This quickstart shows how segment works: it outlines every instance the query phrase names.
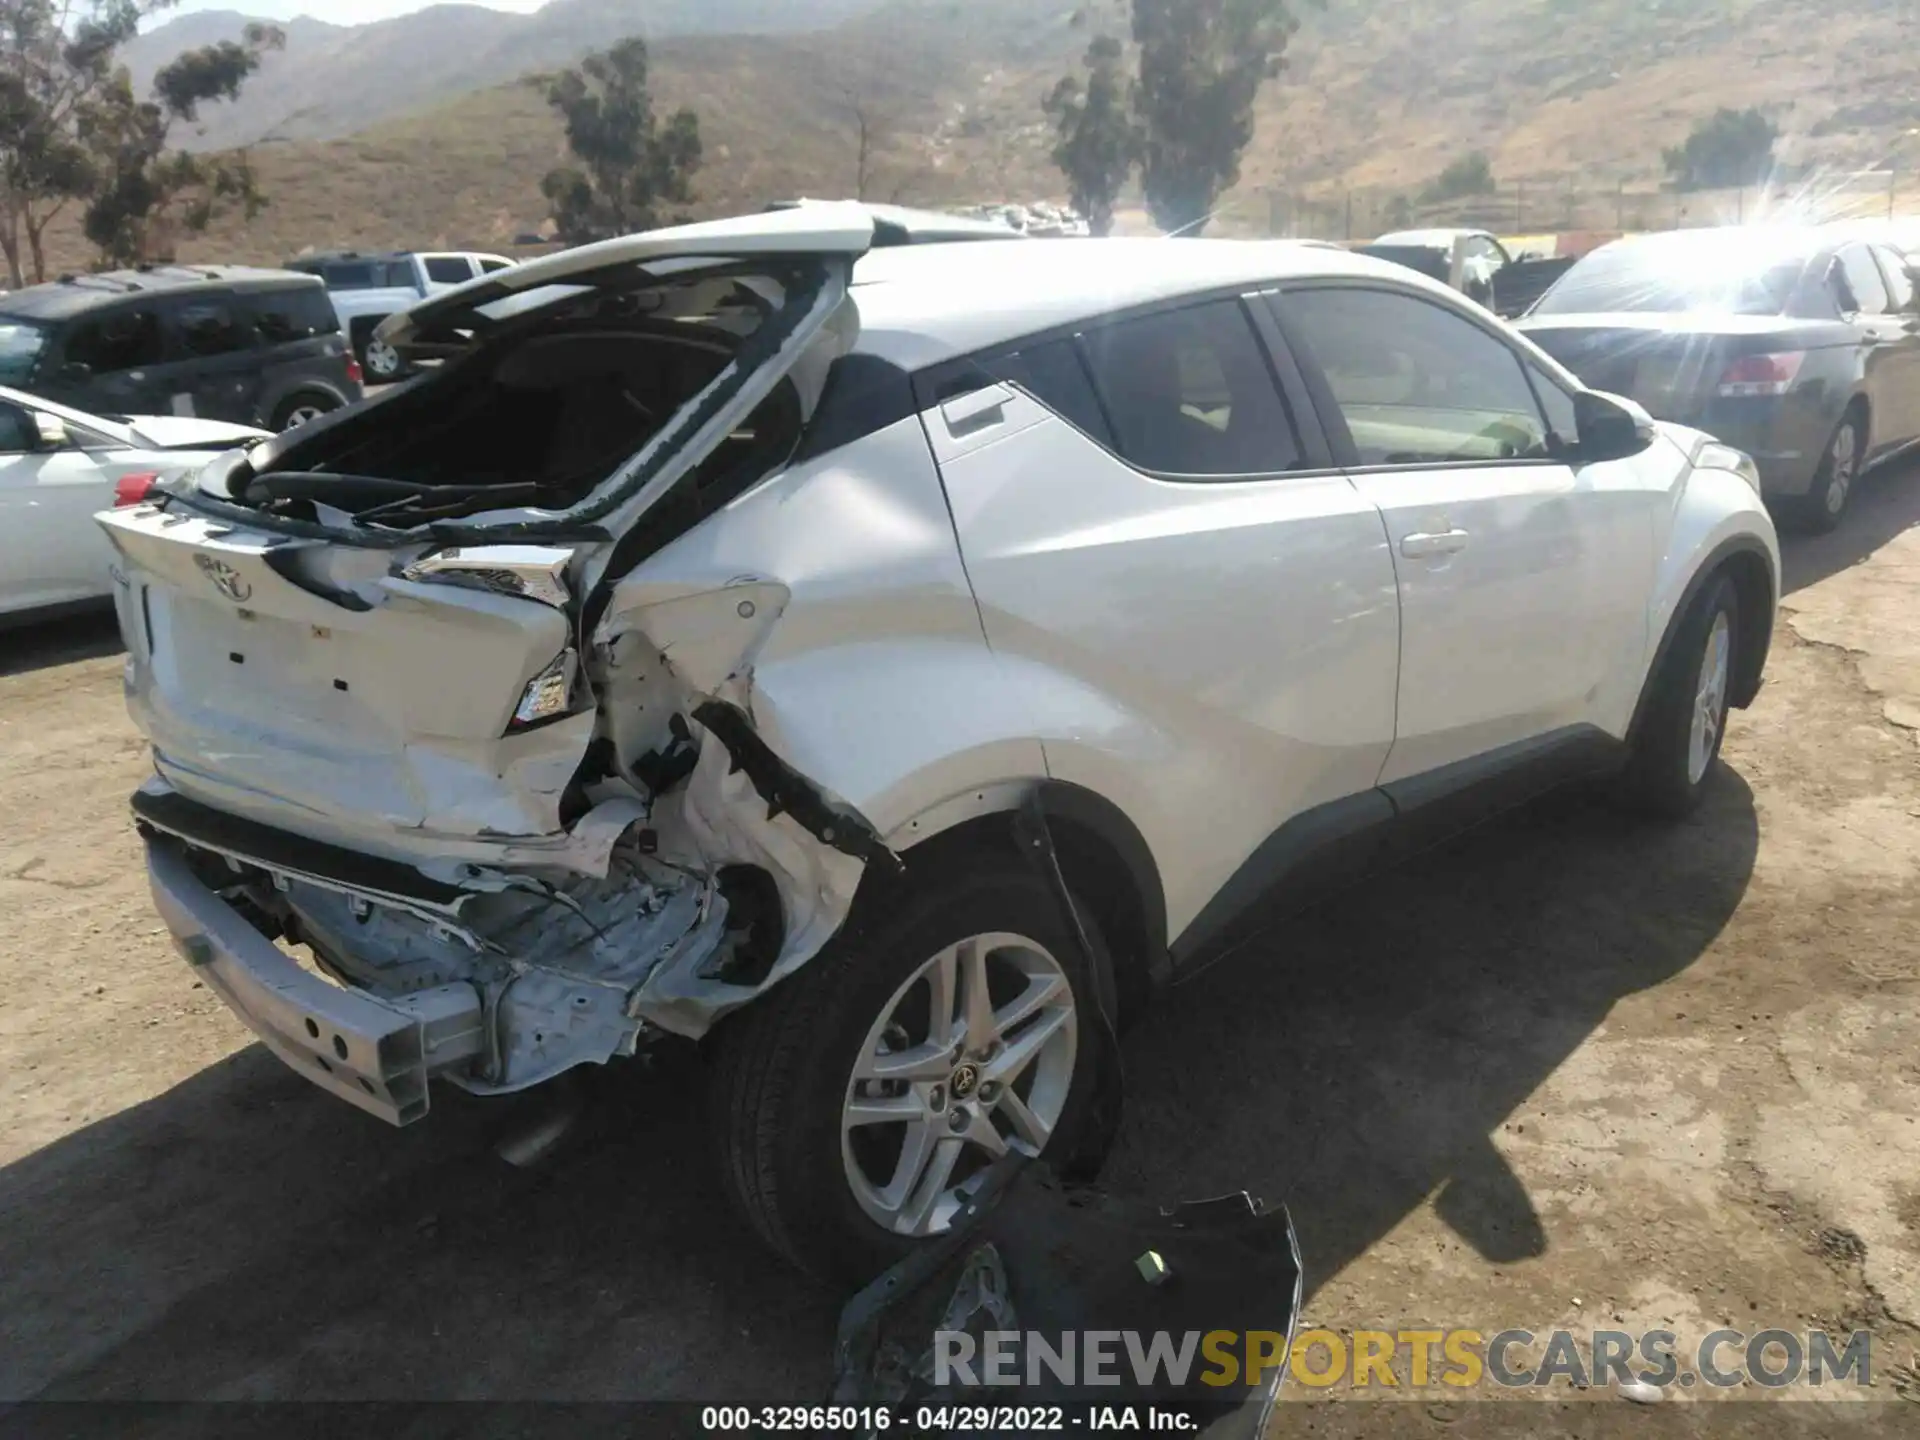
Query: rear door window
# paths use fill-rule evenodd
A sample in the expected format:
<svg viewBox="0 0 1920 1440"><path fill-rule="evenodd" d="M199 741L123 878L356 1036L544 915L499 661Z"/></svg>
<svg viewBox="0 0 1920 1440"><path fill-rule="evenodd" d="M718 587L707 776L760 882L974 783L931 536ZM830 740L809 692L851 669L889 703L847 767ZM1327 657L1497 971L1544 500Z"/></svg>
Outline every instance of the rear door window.
<svg viewBox="0 0 1920 1440"><path fill-rule="evenodd" d="M1880 315L1888 312L1889 298L1886 285L1870 252L1865 246L1853 245L1842 250L1837 257L1847 292L1852 301L1851 312L1863 315Z"/></svg>
<svg viewBox="0 0 1920 1440"><path fill-rule="evenodd" d="M161 325L157 313L149 306L121 306L78 322L67 337L65 362L85 365L95 374L110 374L161 363L164 354Z"/></svg>
<svg viewBox="0 0 1920 1440"><path fill-rule="evenodd" d="M988 360L983 367L994 377L1020 386L1065 420L1110 448L1114 441L1087 370L1073 340L1063 339L1031 346L1015 353Z"/></svg>
<svg viewBox="0 0 1920 1440"><path fill-rule="evenodd" d="M248 348L251 338L243 326L232 301L224 299L197 299L179 302L173 307L172 318L177 345L181 356L192 358L221 356Z"/></svg>
<svg viewBox="0 0 1920 1440"><path fill-rule="evenodd" d="M1301 450L1266 357L1239 299L1225 299L1106 325L1081 337L1082 350L1113 433L1115 449L1135 467L1158 474L1200 477L1234 477L1276 474L1301 466Z"/></svg>
<svg viewBox="0 0 1920 1440"><path fill-rule="evenodd" d="M424 263L427 276L432 283L447 284L462 284L474 278L473 266L467 257L458 255L436 255L424 257Z"/></svg>
<svg viewBox="0 0 1920 1440"><path fill-rule="evenodd" d="M246 298L255 331L264 344L286 343L334 333L338 330L337 316L324 290L312 285L282 290L255 292Z"/></svg>
<svg viewBox="0 0 1920 1440"><path fill-rule="evenodd" d="M375 288L380 282L375 264L363 261L329 262L324 268L325 283L330 289L349 290Z"/></svg>
<svg viewBox="0 0 1920 1440"><path fill-rule="evenodd" d="M1889 296L1889 313L1905 313L1914 309L1915 291L1911 272L1903 257L1887 247L1875 246L1874 252L1878 259L1886 282Z"/></svg>

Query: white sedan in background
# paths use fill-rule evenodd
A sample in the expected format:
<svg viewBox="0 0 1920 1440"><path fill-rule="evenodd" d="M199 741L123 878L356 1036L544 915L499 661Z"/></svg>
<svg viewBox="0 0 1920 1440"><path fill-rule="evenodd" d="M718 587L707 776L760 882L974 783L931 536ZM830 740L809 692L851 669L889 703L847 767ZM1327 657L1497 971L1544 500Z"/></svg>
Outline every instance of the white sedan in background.
<svg viewBox="0 0 1920 1440"><path fill-rule="evenodd" d="M22 392L0 387L0 624L20 624L109 598L111 548L92 518L98 511L139 502L154 484L198 466L219 453L267 437L267 432L224 422L169 416L108 418L77 411Z"/></svg>

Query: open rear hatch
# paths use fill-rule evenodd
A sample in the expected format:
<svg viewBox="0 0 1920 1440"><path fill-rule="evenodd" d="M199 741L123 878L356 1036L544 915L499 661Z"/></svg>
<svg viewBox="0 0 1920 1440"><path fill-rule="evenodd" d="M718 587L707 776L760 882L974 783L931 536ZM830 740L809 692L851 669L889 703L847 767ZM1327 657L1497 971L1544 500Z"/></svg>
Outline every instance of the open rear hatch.
<svg viewBox="0 0 1920 1440"><path fill-rule="evenodd" d="M643 557L618 542L664 498L736 452L762 473L784 461L780 433L757 433L746 421L778 410L797 430L813 398L798 371L815 348L835 350L851 264L872 242L872 221L856 206L824 206L620 239L545 258L444 293L385 327L392 339L464 337L453 359L409 386L222 461L140 506L99 516L115 548L129 700L166 783L198 802L316 840L440 869L506 847L566 864L566 825L585 810L570 794L598 728L584 632L595 591Z"/></svg>

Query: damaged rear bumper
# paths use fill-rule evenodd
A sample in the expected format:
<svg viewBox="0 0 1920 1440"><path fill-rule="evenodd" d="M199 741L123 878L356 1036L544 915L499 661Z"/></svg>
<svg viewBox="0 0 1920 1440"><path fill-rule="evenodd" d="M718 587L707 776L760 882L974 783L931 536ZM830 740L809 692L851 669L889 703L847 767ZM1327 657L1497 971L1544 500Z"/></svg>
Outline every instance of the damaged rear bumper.
<svg viewBox="0 0 1920 1440"><path fill-rule="evenodd" d="M333 985L297 964L194 873L181 850L165 839L147 840L148 871L155 904L182 955L201 978L281 1060L333 1095L398 1127L420 1119L429 1111L429 1080L472 1063L485 1049L481 997L473 985L453 984L387 1000Z"/></svg>

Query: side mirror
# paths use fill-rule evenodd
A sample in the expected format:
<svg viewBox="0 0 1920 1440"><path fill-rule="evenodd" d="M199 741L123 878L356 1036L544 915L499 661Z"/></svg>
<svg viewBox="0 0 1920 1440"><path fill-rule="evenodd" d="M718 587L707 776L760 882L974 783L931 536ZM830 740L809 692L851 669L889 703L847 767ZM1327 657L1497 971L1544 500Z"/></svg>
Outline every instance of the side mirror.
<svg viewBox="0 0 1920 1440"><path fill-rule="evenodd" d="M1575 397L1576 419L1578 430L1577 459L1582 463L1594 463L1629 458L1644 451L1656 437L1655 423L1643 408L1629 399L1597 391L1583 391Z"/></svg>
<svg viewBox="0 0 1920 1440"><path fill-rule="evenodd" d="M35 411L33 415L39 448L46 450L60 450L68 447L72 441L64 420L51 414Z"/></svg>

